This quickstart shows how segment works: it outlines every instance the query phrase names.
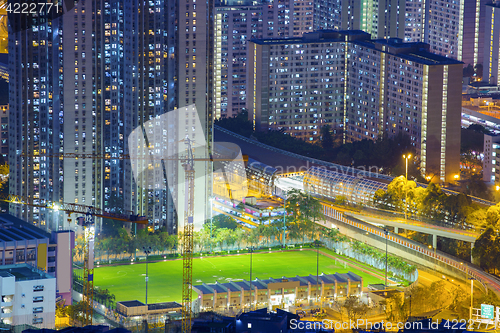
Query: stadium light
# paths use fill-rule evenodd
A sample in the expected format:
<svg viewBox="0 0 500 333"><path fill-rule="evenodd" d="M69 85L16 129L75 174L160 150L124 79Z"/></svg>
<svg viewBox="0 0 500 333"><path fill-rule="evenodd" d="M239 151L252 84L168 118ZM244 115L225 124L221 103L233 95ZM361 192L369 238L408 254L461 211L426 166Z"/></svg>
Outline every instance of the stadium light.
<svg viewBox="0 0 500 333"><path fill-rule="evenodd" d="M145 278L146 286L146 297L145 301L146 307L148 304L147 300L148 290L148 256L151 252L151 247L143 247L143 250L146 255L146 280Z"/></svg>

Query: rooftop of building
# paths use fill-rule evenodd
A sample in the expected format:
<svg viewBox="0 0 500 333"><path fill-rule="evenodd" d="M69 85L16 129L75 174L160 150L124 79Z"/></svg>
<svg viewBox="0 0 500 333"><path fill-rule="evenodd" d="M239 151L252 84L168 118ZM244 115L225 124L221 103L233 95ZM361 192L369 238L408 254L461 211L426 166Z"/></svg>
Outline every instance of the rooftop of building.
<svg viewBox="0 0 500 333"><path fill-rule="evenodd" d="M276 45L314 43L320 43L341 42L345 41L346 37L350 40L361 40L370 39L370 34L360 30L321 30L307 33L306 33L301 37L281 38L263 39L252 39L251 41L256 44L265 45Z"/></svg>
<svg viewBox="0 0 500 333"><path fill-rule="evenodd" d="M0 214L0 242L2 241L6 242L38 239L42 239L46 238L50 239L50 234L30 224L29 223L9 214Z"/></svg>
<svg viewBox="0 0 500 333"><path fill-rule="evenodd" d="M394 295L403 293L403 291L392 289L390 290L371 290L370 293L378 296L384 298L390 297Z"/></svg>
<svg viewBox="0 0 500 333"><path fill-rule="evenodd" d="M295 281L299 281L301 286L314 285L318 282L319 284L323 283L327 284L342 283L347 283L348 281L355 282L361 282L363 278L349 271L348 273L322 274L317 277L314 275L290 277L291 278L284 277L276 279L270 278L261 280L257 278L251 282L253 287L260 289L267 289L268 284ZM241 281L229 283L222 283L216 282L213 284L194 285L193 287L204 294L212 294L214 289L218 293L226 293L226 290L235 291L240 291L240 289L246 290L250 290L250 282L245 280Z"/></svg>
<svg viewBox="0 0 500 333"><path fill-rule="evenodd" d="M27 264L16 264L12 265L6 265L0 266L0 277L15 277L16 282L17 281L37 280L42 279L50 279L54 278L46 273L34 267Z"/></svg>
<svg viewBox="0 0 500 333"><path fill-rule="evenodd" d="M231 7L250 6L254 6L261 5L266 1L246 0L220 0L215 2L215 7Z"/></svg>
<svg viewBox="0 0 500 333"><path fill-rule="evenodd" d="M382 52L399 56L404 59L418 63L428 65L445 65L462 64L462 62L429 52L429 45L421 42L404 42L401 38L378 39L371 39L369 34L360 30L319 30L314 32L306 33L300 38L266 39L252 39L252 43L263 45L269 45L315 43L344 42L346 39L351 42Z"/></svg>
<svg viewBox="0 0 500 333"><path fill-rule="evenodd" d="M121 301L117 303L121 303L120 304L126 307L132 307L145 306L145 304L137 300L134 300L130 301Z"/></svg>
<svg viewBox="0 0 500 333"><path fill-rule="evenodd" d="M495 8L500 8L500 1L496 0L494 0L490 3L486 4L486 6L497 7Z"/></svg>
<svg viewBox="0 0 500 333"><path fill-rule="evenodd" d="M148 304L148 310L152 310L169 309L177 309L182 307L182 305L176 302L162 302L164 303L160 303Z"/></svg>

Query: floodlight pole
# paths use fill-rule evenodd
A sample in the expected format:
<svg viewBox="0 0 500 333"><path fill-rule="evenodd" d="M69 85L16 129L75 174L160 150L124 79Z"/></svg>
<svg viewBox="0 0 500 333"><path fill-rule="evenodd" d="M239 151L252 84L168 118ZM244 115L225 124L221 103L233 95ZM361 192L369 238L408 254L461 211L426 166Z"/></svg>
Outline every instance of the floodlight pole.
<svg viewBox="0 0 500 333"><path fill-rule="evenodd" d="M407 208L408 204L407 200L408 188L407 184L408 182L408 159L412 158L411 157L411 154L407 154L409 155L403 155L404 160L405 158L406 166L406 171L405 194L405 221L407 218Z"/></svg>
<svg viewBox="0 0 500 333"><path fill-rule="evenodd" d="M471 302L469 314L469 320L472 320L473 303L473 280L474 280L471 276L470 281L471 279Z"/></svg>
<svg viewBox="0 0 500 333"><path fill-rule="evenodd" d="M319 286L319 243L316 243L317 253L317 273L316 286L317 286L316 291L316 295L317 301L320 298L318 294Z"/></svg>
<svg viewBox="0 0 500 333"><path fill-rule="evenodd" d="M151 247L143 247L144 252L146 255L146 290L146 294L145 301L146 307L148 304L147 298L148 292L148 256L151 252Z"/></svg>
<svg viewBox="0 0 500 333"><path fill-rule="evenodd" d="M250 311L252 311L253 300L252 297L252 259L253 247L252 245L249 249L250 255Z"/></svg>
<svg viewBox="0 0 500 333"><path fill-rule="evenodd" d="M387 279L388 261L388 231L389 230L385 229L384 230L386 237L386 248L385 265L385 288L387 288Z"/></svg>

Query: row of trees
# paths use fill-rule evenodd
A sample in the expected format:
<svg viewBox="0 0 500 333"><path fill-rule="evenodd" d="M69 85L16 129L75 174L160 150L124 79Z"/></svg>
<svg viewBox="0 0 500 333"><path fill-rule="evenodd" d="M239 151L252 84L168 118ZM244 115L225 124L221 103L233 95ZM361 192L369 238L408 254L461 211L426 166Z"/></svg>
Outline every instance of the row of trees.
<svg viewBox="0 0 500 333"><path fill-rule="evenodd" d="M388 186L387 191L380 189L375 192L373 201L375 206L379 208L403 213L406 209L409 217L421 217L450 222L465 228L466 226L471 225L481 228L484 221L474 215L480 208L477 204L473 203L470 197L462 193L455 195L448 195L442 191L439 185L431 183L425 188L421 187L417 187L416 182L411 180L406 181L405 176L401 176L394 179Z"/></svg>
<svg viewBox="0 0 500 333"><path fill-rule="evenodd" d="M220 215L214 217L211 227L209 222L206 222L203 229L199 232L195 232L194 244L200 252L205 252L219 248L220 251L226 250L230 247L235 247L239 249L243 247L254 246L269 246L278 241L283 242L283 231L286 230L286 243L293 243L311 241L319 238L320 234L318 225L314 222L321 217L321 205L317 199L302 192L294 189L288 193L286 205L285 209L287 213L286 222L281 219L268 220L270 218L261 218L260 224L255 228L248 230L236 227L239 226L230 216Z"/></svg>
<svg viewBox="0 0 500 333"><path fill-rule="evenodd" d="M321 216L321 205L318 200L297 190L293 190L288 193L286 208L287 216L285 224L283 219L269 220L262 218L258 226L249 230L238 227L238 223L230 217L222 214L214 217L211 224L208 220L201 230L194 233L194 246L198 252L223 251L233 248L239 249L251 246L269 246L283 241L283 232L285 227L287 243L303 243L317 239L324 233L329 234L326 230L320 232L319 226L315 223ZM95 254L96 260L109 259L111 257L123 259L141 251L142 247L151 247L153 255L159 255L176 251L180 248L180 243L182 239L182 232L177 236L168 234L164 228L150 233L145 229L138 230L136 236L132 235L124 228L118 225L115 231L108 229L107 233L113 236L97 237L95 245ZM76 242L75 254L77 261L83 261L84 243L83 237L79 237Z"/></svg>
<svg viewBox="0 0 500 333"><path fill-rule="evenodd" d="M396 175L404 172L405 164L401 156L405 153L415 153L410 137L402 133L391 139L386 135L375 141L367 140L355 141L351 143L343 144L343 132L333 129L329 124L321 127L319 136L311 143L291 136L283 131L270 131L264 132L254 131L252 123L248 120L248 113L244 111L231 118L224 117L216 121L215 124L226 129L244 136L253 138L265 144L301 155L336 163L369 169L374 166L383 173ZM409 169L409 174L421 180L426 181L420 175L418 168L412 164Z"/></svg>
<svg viewBox="0 0 500 333"><path fill-rule="evenodd" d="M123 258L139 252L144 247L152 247L152 253L157 255L175 251L178 246L178 237L175 235L169 235L165 228L160 229L153 232L149 232L145 229L138 230L136 235L130 235L127 229L120 227L117 231L116 236L106 237L97 237L94 250L96 260L110 259L111 255L117 258ZM82 236L76 239L75 250L75 256L77 261L83 262L84 246L84 240Z"/></svg>

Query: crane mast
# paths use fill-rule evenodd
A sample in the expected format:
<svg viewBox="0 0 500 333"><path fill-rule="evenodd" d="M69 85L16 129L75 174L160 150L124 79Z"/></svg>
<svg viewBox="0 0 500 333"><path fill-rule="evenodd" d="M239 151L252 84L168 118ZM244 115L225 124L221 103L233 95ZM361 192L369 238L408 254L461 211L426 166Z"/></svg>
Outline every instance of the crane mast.
<svg viewBox="0 0 500 333"><path fill-rule="evenodd" d="M94 250L95 228L94 212L91 207L85 216L84 226L84 236L85 240L84 247L84 270L83 293L83 302L84 306L83 317L83 326L92 325L93 303L93 298L94 284L93 280L94 270Z"/></svg>
<svg viewBox="0 0 500 333"><path fill-rule="evenodd" d="M191 307L192 297L192 283L193 261L193 237L194 227L193 223L194 211L193 207L194 201L194 178L195 174L194 167L194 161L190 139L186 137L185 142L187 146L187 157L183 164L185 175L185 214L182 245L183 249L183 275L182 298L182 332L187 333L191 332L192 311Z"/></svg>

